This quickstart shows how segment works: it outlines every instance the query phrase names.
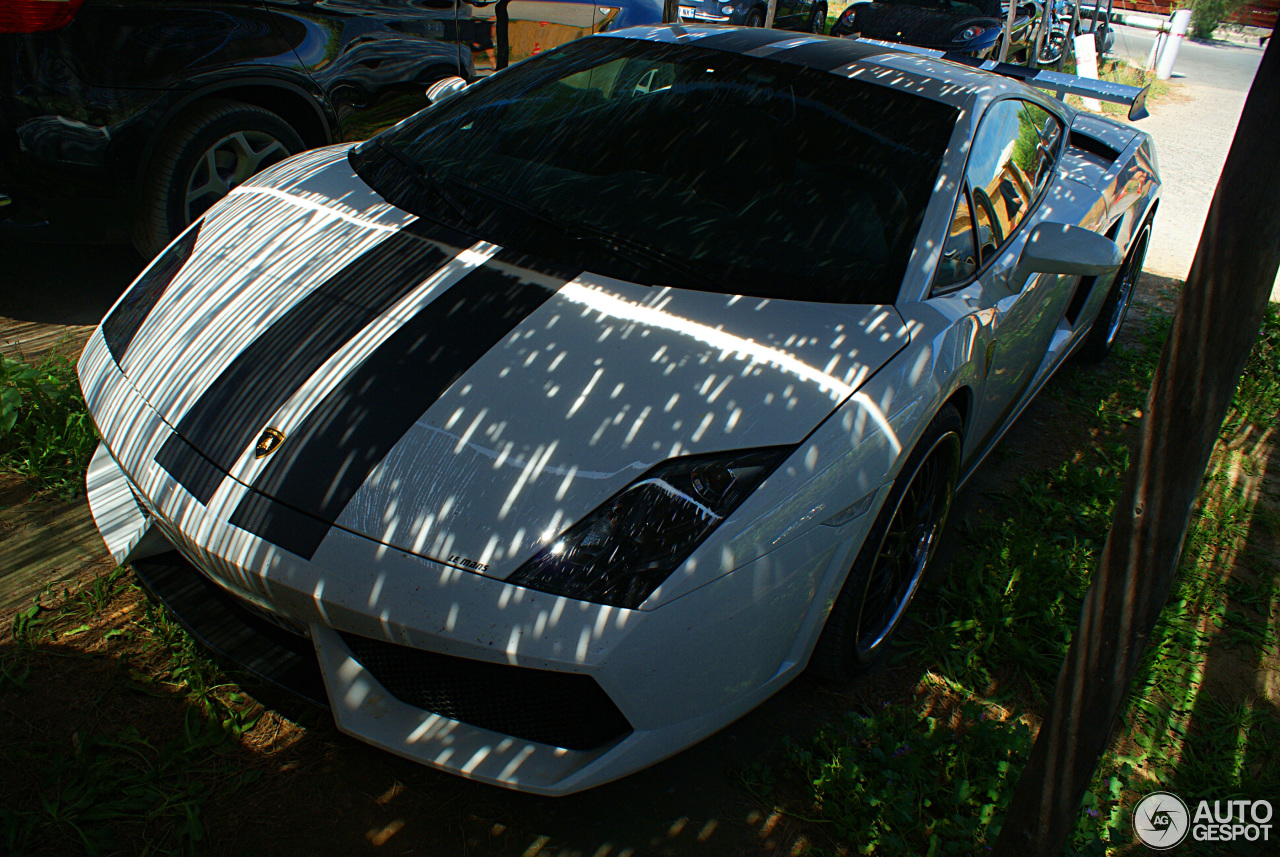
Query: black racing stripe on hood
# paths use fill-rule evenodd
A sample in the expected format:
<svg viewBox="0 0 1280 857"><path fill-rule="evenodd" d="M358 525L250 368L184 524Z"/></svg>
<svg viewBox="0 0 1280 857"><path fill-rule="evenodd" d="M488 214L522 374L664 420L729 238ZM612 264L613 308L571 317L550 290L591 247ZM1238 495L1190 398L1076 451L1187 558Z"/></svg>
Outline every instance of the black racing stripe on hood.
<svg viewBox="0 0 1280 857"><path fill-rule="evenodd" d="M198 222L171 244L129 290L116 308L102 323L103 336L110 351L117 364L121 363L130 344L143 323L170 284L189 259L196 242L200 226Z"/></svg>
<svg viewBox="0 0 1280 857"><path fill-rule="evenodd" d="M209 465L228 472L245 449L255 443L268 421L336 351L459 253L460 249L441 245L467 245L463 236L420 219L370 248L306 295L233 359L178 423L175 435L163 445L155 461L203 504L208 504L219 481L210 477Z"/></svg>
<svg viewBox="0 0 1280 857"><path fill-rule="evenodd" d="M308 560L314 553L329 528L387 453L426 411L486 353L573 277L562 273L554 276L554 285L530 281L494 266L529 260L504 250L446 290L371 354L288 435L232 515L228 522Z"/></svg>

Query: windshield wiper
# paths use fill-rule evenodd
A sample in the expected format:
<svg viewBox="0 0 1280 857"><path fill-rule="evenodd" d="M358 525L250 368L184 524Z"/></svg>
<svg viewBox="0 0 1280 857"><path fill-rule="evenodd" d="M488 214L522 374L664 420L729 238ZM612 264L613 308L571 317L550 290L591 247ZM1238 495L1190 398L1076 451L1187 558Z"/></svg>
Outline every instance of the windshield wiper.
<svg viewBox="0 0 1280 857"><path fill-rule="evenodd" d="M681 259L649 245L589 225L563 220L544 210L495 189L455 176L449 176L446 180L522 213L532 218L555 228L572 240L588 242L639 267L656 263L717 293L728 293L723 284Z"/></svg>
<svg viewBox="0 0 1280 857"><path fill-rule="evenodd" d="M467 226L475 229L475 223L458 201L431 172L390 143L385 142L379 137L374 137L373 142L380 150L389 155L403 166L418 185L432 192L441 199L450 210Z"/></svg>

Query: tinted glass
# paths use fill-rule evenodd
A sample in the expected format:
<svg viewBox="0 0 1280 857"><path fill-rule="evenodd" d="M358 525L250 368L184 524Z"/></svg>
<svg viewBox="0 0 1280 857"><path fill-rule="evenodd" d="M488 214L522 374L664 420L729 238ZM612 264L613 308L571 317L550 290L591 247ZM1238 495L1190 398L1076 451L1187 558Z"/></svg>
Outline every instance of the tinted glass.
<svg viewBox="0 0 1280 857"><path fill-rule="evenodd" d="M949 229L942 248L941 256L935 277L934 286L939 289L966 281L975 274L978 267L978 260L975 244L973 221L967 196L962 192L958 197Z"/></svg>
<svg viewBox="0 0 1280 857"><path fill-rule="evenodd" d="M894 300L958 111L950 106L877 85L777 62L686 46L596 37L576 42L514 67L402 123L354 152L351 161L364 179L400 207L465 224L484 239L622 279L767 297L865 303Z"/></svg>
<svg viewBox="0 0 1280 857"><path fill-rule="evenodd" d="M999 245L1009 238L1044 188L1050 182L1061 138L1061 127L1056 118L1034 104L1016 99L1007 99L991 106L983 118L975 140L966 175L972 191L976 217L980 219L988 212L994 219L990 230Z"/></svg>
<svg viewBox="0 0 1280 857"><path fill-rule="evenodd" d="M1013 157L1014 161L1030 180L1033 187L1033 198L1038 197L1040 193L1051 181L1062 138L1062 126L1058 119L1037 105L1027 102L1020 102L1019 125L1019 134Z"/></svg>

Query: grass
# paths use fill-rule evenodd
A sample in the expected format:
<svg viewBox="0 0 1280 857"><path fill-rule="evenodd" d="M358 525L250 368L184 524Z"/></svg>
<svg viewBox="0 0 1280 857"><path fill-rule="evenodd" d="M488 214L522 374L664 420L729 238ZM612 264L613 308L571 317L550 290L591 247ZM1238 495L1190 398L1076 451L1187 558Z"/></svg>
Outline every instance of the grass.
<svg viewBox="0 0 1280 857"><path fill-rule="evenodd" d="M211 801L235 792L256 778L258 773L236 759L237 740L255 725L261 708L249 702L196 647L195 643L158 608L147 603L121 567L74 589L43 593L36 603L16 615L0 653L0 713L11 715L0 749L11 769L25 774L0 781L0 853L12 855L63 854L200 854L207 834L202 814ZM70 729L62 712L46 710L45 689L59 680L59 666L69 660L80 668L72 674L92 677L68 691L78 712ZM136 699L152 703L152 714L138 715ZM133 620L121 628L120 615L131 615Z"/></svg>
<svg viewBox="0 0 1280 857"><path fill-rule="evenodd" d="M1145 103L1149 106L1165 98L1170 92L1170 83L1157 78L1154 70L1147 70L1122 59L1100 59L1098 66L1098 79L1136 87L1151 86ZM1103 101L1102 113L1128 115L1129 106ZM1068 96L1067 103L1078 109L1083 109L1083 102L1078 96ZM1075 59L1071 58L1065 65L1063 71L1069 74L1076 74Z"/></svg>
<svg viewBox="0 0 1280 857"><path fill-rule="evenodd" d="M882 711L857 713L791 749L786 763L767 777L747 776L759 798L797 816L832 825L807 831L811 854L979 854L995 839L1009 795L1030 745L1030 727L1037 724L1076 624L1080 603L1103 544L1128 456L1122 437L1139 416L1169 323L1149 326L1139 347L1114 354L1104 371L1063 372L1053 391L1061 406L1093 429L1093 451L1028 469L1009 491L985 498L988 507L960 521L960 543L950 568L936 577L916 604L917 620L897 664L920 675L912 701ZM1258 506L1258 487L1268 434L1280 414L1280 314L1271 306L1223 429L1187 539L1174 593L1149 642L1118 734L1085 798L1068 854L1129 853L1128 806L1157 787L1173 789L1185 799L1271 796L1280 790L1280 771L1271 763L1280 751L1280 722L1272 705L1247 693L1241 699L1204 683L1236 658L1251 676L1265 660L1279 657L1280 584L1272 556L1249 557L1246 547L1252 525L1275 537L1276 514ZM1188 842L1183 853L1216 853L1217 844Z"/></svg>
<svg viewBox="0 0 1280 857"><path fill-rule="evenodd" d="M19 474L38 488L69 498L83 491L85 470L98 440L96 430L87 412L76 375L74 359L54 353L35 365L0 356L0 469Z"/></svg>

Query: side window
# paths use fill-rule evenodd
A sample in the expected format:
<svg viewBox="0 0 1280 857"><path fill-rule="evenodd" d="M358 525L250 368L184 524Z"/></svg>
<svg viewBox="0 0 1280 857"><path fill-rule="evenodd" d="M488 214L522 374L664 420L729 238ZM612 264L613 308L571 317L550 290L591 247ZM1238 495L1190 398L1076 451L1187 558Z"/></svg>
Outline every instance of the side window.
<svg viewBox="0 0 1280 857"><path fill-rule="evenodd" d="M975 244L974 223L967 194L963 189L958 197L949 229L942 247L942 251L934 281L934 288L941 290L969 279L976 272L979 263Z"/></svg>
<svg viewBox="0 0 1280 857"><path fill-rule="evenodd" d="M1017 99L1006 99L991 106L983 118L974 142L966 175L970 187L980 248L994 241L993 251L998 251L1012 234L1051 179L1053 166L1062 137L1062 128L1057 119L1035 104ZM985 262L990 254L983 251L981 261Z"/></svg>
<svg viewBox="0 0 1280 857"><path fill-rule="evenodd" d="M1014 154L1014 160L1026 176L1031 177L1034 201L1052 180L1053 171L1063 136L1062 125L1057 118L1039 106L1029 102L1023 102L1020 114L1020 126L1018 142Z"/></svg>

